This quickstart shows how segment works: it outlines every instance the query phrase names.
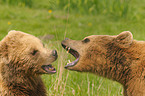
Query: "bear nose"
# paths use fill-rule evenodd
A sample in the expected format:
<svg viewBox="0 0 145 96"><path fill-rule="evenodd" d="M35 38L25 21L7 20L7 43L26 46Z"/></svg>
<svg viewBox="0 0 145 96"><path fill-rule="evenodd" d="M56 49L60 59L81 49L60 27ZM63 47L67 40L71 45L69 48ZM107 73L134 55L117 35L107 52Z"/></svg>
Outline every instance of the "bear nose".
<svg viewBox="0 0 145 96"><path fill-rule="evenodd" d="M65 38L65 40L69 40L69 38Z"/></svg>
<svg viewBox="0 0 145 96"><path fill-rule="evenodd" d="M52 55L57 57L57 52L58 51L54 50L52 51Z"/></svg>

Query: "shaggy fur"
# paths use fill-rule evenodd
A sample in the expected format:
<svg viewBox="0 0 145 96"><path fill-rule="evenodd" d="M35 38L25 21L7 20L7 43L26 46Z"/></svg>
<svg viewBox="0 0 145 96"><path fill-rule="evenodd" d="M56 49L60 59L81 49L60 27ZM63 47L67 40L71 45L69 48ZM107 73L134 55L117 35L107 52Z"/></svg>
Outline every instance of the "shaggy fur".
<svg viewBox="0 0 145 96"><path fill-rule="evenodd" d="M67 67L67 69L76 71L85 72L89 72L108 78L116 81L122 84L124 88L124 96L145 96L145 42L143 41L139 41L133 40L133 36L132 36L131 32L125 31L116 36L100 35L95 35L89 36L87 37L83 40L78 41L69 39L62 41L62 45L65 46L69 47L74 50L75 50L80 54L80 58L77 64L73 66Z"/></svg>
<svg viewBox="0 0 145 96"><path fill-rule="evenodd" d="M49 50L45 48L39 39L31 35L18 31L10 31L6 37L1 41L0 42L0 96L46 96L46 92L45 87L40 77L41 74L45 74L49 73L45 71L41 66L44 65L50 64L54 61L56 60L56 54L54 55L52 50Z"/></svg>

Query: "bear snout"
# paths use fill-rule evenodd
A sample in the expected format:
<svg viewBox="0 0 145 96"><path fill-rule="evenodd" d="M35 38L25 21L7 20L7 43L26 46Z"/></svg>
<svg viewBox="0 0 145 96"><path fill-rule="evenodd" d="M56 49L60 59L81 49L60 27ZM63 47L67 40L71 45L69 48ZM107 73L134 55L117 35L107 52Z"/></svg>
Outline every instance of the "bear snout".
<svg viewBox="0 0 145 96"><path fill-rule="evenodd" d="M53 49L52 54L55 58L56 59L57 59L58 55L56 50L54 50Z"/></svg>
<svg viewBox="0 0 145 96"><path fill-rule="evenodd" d="M61 43L62 45L66 44L69 40L72 40L68 38L65 38Z"/></svg>
<svg viewBox="0 0 145 96"><path fill-rule="evenodd" d="M69 40L69 38L65 38L65 40Z"/></svg>

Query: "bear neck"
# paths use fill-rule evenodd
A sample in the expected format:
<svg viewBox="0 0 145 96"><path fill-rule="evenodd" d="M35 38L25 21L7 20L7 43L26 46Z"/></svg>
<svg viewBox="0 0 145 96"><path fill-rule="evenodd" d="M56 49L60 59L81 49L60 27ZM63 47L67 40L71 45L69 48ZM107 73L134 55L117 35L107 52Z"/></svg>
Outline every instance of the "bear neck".
<svg viewBox="0 0 145 96"><path fill-rule="evenodd" d="M82 66L77 68L81 68L81 71L94 73L100 76L102 76L106 78L111 79L120 83L124 85L126 85L126 84L131 77L130 78L130 74L131 70L130 67L132 63L132 58L128 51L130 49L124 48L125 49L117 47L112 43L109 43L104 50L105 51L95 51L97 50L89 51L89 52L86 56L91 56L87 58L89 59L90 60L86 62L88 63L80 62L83 64L81 64ZM133 58L136 59L138 58ZM84 57L86 58L88 57Z"/></svg>
<svg viewBox="0 0 145 96"><path fill-rule="evenodd" d="M120 48L113 45L115 44L111 43L107 49L106 59L106 63L104 68L105 72L104 70L105 73L102 74L103 76L116 81L122 83L120 84L126 85L126 84L129 80L131 77L130 78L131 70L132 58L128 51L130 49L124 48ZM133 58L136 59L138 58Z"/></svg>
<svg viewBox="0 0 145 96"><path fill-rule="evenodd" d="M10 66L4 65L4 66L0 68L2 68L1 72L3 85L2 86L8 89L9 93L8 91L6 95L11 95L11 96L15 95L13 96L17 95L15 96L19 95L28 96L26 95L31 96L46 96L46 92L45 87L39 75L26 74L23 70L21 72L20 70L18 71L17 72L14 66L10 68ZM8 71L5 70L10 70ZM15 65L14 63L13 65Z"/></svg>
<svg viewBox="0 0 145 96"><path fill-rule="evenodd" d="M104 68L105 72L104 74L100 74L103 76L119 82L123 85L124 89L124 95L127 96L143 96L144 93L145 95L145 91L143 91L145 88L145 84L144 80L145 80L144 70L145 62L144 64L145 56L145 50L144 52L145 46L145 42L139 41L135 41L135 39L129 48L119 48L113 45L114 44L109 44L108 50L106 56L106 63Z"/></svg>

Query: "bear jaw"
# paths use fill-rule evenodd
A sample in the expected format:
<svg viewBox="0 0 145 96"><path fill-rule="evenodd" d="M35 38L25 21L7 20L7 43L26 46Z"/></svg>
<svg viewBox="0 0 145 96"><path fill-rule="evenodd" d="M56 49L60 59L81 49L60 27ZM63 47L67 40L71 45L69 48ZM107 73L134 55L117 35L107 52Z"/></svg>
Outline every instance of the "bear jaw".
<svg viewBox="0 0 145 96"><path fill-rule="evenodd" d="M47 74L52 74L56 73L56 69L50 64L48 65L42 65L41 67L45 72L46 70Z"/></svg>
<svg viewBox="0 0 145 96"><path fill-rule="evenodd" d="M62 46L67 52L68 53L72 54L76 59L75 61L71 62L70 63L70 59L68 64L67 62L67 65L65 66L66 70L68 67L73 67L74 66L79 62L80 56L79 52L70 47L67 47L62 41Z"/></svg>

